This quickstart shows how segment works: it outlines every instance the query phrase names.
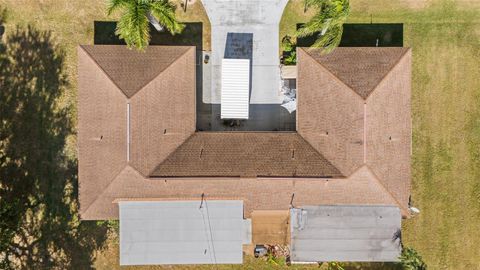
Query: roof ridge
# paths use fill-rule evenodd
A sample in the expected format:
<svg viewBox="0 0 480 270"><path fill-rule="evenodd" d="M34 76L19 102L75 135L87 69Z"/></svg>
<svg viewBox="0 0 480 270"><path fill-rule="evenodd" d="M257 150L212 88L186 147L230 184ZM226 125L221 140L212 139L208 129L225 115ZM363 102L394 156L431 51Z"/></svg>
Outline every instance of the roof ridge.
<svg viewBox="0 0 480 270"><path fill-rule="evenodd" d="M375 91L379 86L390 74L399 64L404 58L407 53L411 51L411 48L407 47L401 47L403 48L407 48L403 53L397 60L395 63L388 71L375 85L371 90L367 96L366 95L365 100L367 100Z"/></svg>
<svg viewBox="0 0 480 270"><path fill-rule="evenodd" d="M310 54L309 55L308 51L303 48L299 48L302 50L315 62L336 80L349 89L357 96L360 97L361 100L366 100L356 91L349 85L342 80L329 69L324 65L321 63Z"/></svg>
<svg viewBox="0 0 480 270"><path fill-rule="evenodd" d="M140 92L146 87L150 84L167 70L173 65L187 54L190 50L194 49L194 47L192 46L183 46L187 48L186 50L173 61L162 70L154 77L149 81L140 87L139 88L137 92L135 92L135 94L128 98L130 99L132 98ZM178 47L180 47L179 45Z"/></svg>
<svg viewBox="0 0 480 270"><path fill-rule="evenodd" d="M299 137L306 143L317 153L323 158L324 158L326 162L327 162L334 168L338 171L341 176L341 177L338 178L344 177L342 178L347 178L335 165L321 153L306 139L299 133L297 133L298 137Z"/></svg>
<svg viewBox="0 0 480 270"><path fill-rule="evenodd" d="M385 191L394 201L401 210L401 211L405 213L404 216L408 216L408 212L407 210L397 199L390 191L382 182L376 173L365 163L361 168L365 167L373 176L373 177L376 181Z"/></svg>
<svg viewBox="0 0 480 270"><path fill-rule="evenodd" d="M128 165L126 165L113 179L102 191L89 206L83 213L86 213L91 207L93 205L101 198L102 198L104 194L108 191L111 186L118 181L120 175L126 171L127 169L132 170L133 170L133 172L138 174L138 175L144 179L148 179L148 178L144 176L137 170L132 166Z"/></svg>
<svg viewBox="0 0 480 270"><path fill-rule="evenodd" d="M96 196L95 196L94 200L90 203L84 211L81 211L80 215L87 212L94 203L100 198L118 177L127 167L132 167L127 163L111 180L108 184L108 185L104 187L102 191Z"/></svg>
<svg viewBox="0 0 480 270"><path fill-rule="evenodd" d="M98 62L84 47L84 45L79 45L83 52L85 52L89 57L95 64L103 73L117 88L128 100L129 98L120 87L113 79L101 66Z"/></svg>
<svg viewBox="0 0 480 270"><path fill-rule="evenodd" d="M182 146L194 137L194 136L198 133L194 131L191 135L187 138L177 147L172 151L156 166L145 176L143 177L152 178L152 174L170 157ZM143 175L142 173L141 175Z"/></svg>

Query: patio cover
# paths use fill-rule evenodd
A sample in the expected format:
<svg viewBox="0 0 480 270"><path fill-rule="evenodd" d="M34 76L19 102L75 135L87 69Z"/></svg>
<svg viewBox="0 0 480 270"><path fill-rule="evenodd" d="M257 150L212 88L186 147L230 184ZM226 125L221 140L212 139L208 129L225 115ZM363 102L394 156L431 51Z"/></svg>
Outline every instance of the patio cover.
<svg viewBox="0 0 480 270"><path fill-rule="evenodd" d="M291 210L291 259L293 263L340 261L379 262L397 261L401 251L400 240L401 216L399 207L393 206L354 205L350 206L344 205L307 206Z"/></svg>
<svg viewBox="0 0 480 270"><path fill-rule="evenodd" d="M120 265L178 264L242 264L242 257L243 223L243 201L225 201L196 200L194 201L119 201L120 236Z"/></svg>
<svg viewBox="0 0 480 270"><path fill-rule="evenodd" d="M222 86L221 101L221 119L249 119L249 96L250 74L250 60L246 59L222 59L222 77L221 82Z"/></svg>

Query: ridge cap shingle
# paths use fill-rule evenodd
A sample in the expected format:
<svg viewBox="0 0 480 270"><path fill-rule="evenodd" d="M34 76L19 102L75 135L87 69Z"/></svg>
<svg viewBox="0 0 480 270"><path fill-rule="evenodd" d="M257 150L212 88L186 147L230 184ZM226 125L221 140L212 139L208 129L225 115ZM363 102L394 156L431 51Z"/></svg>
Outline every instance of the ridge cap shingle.
<svg viewBox="0 0 480 270"><path fill-rule="evenodd" d="M369 165L365 163L361 168L366 168L370 174L372 174L374 180L378 183L397 205L400 209L402 213L403 216L408 216L408 212L407 210L390 191L383 183L380 179L380 177L371 169ZM353 175L355 172L351 174Z"/></svg>

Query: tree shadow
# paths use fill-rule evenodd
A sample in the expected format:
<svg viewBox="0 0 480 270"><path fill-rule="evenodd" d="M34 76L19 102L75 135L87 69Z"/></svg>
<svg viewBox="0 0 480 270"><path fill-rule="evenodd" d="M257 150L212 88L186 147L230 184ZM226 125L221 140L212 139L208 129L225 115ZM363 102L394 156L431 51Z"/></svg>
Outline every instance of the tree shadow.
<svg viewBox="0 0 480 270"><path fill-rule="evenodd" d="M39 31L30 26L26 29L17 28L15 32L6 37L5 45L0 52L0 268L31 269L86 269L91 267L95 250L102 246L107 236L108 229L107 224L98 224L94 222L80 222L78 214L78 193L77 160L69 158L65 150L66 137L73 132L70 108L59 106L64 90L69 86L64 70L64 53L53 41L50 33Z"/></svg>

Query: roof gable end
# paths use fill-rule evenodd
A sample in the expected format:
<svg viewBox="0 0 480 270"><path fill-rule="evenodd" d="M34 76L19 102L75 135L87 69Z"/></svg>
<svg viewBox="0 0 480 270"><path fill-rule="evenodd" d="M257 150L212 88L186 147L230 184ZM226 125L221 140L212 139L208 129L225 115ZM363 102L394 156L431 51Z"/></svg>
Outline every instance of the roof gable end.
<svg viewBox="0 0 480 270"><path fill-rule="evenodd" d="M168 46L149 46L144 53L129 49L125 46L113 45L83 45L82 48L97 64L128 98L132 97L146 85L159 75L178 59L187 52L190 47Z"/></svg>
<svg viewBox="0 0 480 270"><path fill-rule="evenodd" d="M367 99L370 94L374 91L376 87L389 73L402 58L408 50L408 48L398 47L399 48L385 47L339 47L329 54L323 54L321 50L317 49L305 49L304 51L312 58L324 67L342 82L364 99Z"/></svg>

